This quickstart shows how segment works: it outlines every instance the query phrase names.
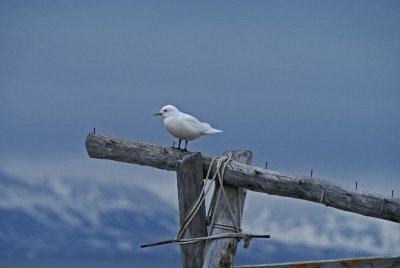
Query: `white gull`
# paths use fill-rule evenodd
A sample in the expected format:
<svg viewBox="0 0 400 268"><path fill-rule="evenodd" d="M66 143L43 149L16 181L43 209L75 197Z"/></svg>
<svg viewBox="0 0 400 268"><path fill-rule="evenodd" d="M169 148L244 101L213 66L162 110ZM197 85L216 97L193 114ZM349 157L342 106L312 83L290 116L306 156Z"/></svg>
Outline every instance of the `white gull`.
<svg viewBox="0 0 400 268"><path fill-rule="evenodd" d="M181 140L185 140L185 146L184 150L186 150L188 141L191 141L198 138L203 135L208 135L212 134L221 133L222 131L211 127L208 123L200 122L199 120L192 116L179 111L175 106L171 105L167 105L161 108L160 112L154 113L154 115L158 115L164 117L164 125L169 133L173 136L179 140L178 148L180 149Z"/></svg>

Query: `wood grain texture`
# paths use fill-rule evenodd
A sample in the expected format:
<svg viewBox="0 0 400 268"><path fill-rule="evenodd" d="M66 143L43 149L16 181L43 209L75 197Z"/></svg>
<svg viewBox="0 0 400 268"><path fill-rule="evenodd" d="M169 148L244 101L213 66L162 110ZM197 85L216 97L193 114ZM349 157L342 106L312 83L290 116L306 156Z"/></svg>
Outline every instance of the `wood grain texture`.
<svg viewBox="0 0 400 268"><path fill-rule="evenodd" d="M293 175L264 169L243 164L236 162L232 162L227 166L225 182L232 185L245 188L249 190L275 195L300 199L323 204L334 208L359 214L391 221L396 222L400 222L400 198L394 198L360 191L325 180L307 176ZM179 163L188 153L166 147L129 140L115 138L110 136L91 133L86 137L86 146L89 156L93 158L106 159L117 161L149 166L161 169L176 170ZM203 169L203 174L206 173L211 162L212 158L202 155ZM215 166L211 172L215 173Z"/></svg>
<svg viewBox="0 0 400 268"><path fill-rule="evenodd" d="M246 189L228 184L223 184L224 190L227 196L228 202L225 199L221 194L218 203L215 203L214 212L215 210L214 224L230 226L234 227L236 223L240 229L246 194ZM234 238L226 238L207 241L204 256L204 261L203 268L214 267L233 267L238 243L238 239ZM249 151L232 151L224 153L224 155L231 155L233 161L235 161L246 164L251 164L252 158L252 153ZM213 235L233 232L228 230L214 226L209 235ZM221 186L217 183L214 192L213 199L216 199L216 196ZM235 219L232 219L229 211L228 204L232 209Z"/></svg>
<svg viewBox="0 0 400 268"><path fill-rule="evenodd" d="M400 257L368 257L366 258L357 258L347 259L327 260L322 261L302 262L297 262L276 264L254 265L249 265L237 266L237 268L291 268L303 268L308 267L315 268L313 267L324 268L339 268L341 267L346 268L350 267L357 268L370 268L374 267L379 268L388 267L400 267Z"/></svg>
<svg viewBox="0 0 400 268"><path fill-rule="evenodd" d="M188 214L196 202L198 197L201 193L203 186L202 157L200 153L193 153L193 154L185 156L185 158L178 163L177 170L177 181L179 205L180 223L182 226ZM205 241L180 246L182 261L182 267L187 268L195 268L202 267L203 261L203 256ZM207 237L205 205L204 201L199 210L192 220L181 238L190 238Z"/></svg>

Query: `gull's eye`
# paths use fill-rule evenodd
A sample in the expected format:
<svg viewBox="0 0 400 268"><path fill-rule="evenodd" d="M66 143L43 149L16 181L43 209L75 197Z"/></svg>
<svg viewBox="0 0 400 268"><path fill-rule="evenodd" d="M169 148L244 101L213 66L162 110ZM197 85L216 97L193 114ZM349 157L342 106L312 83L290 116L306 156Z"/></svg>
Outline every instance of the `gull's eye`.
<svg viewBox="0 0 400 268"><path fill-rule="evenodd" d="M166 109L162 112L167 112L167 109Z"/></svg>

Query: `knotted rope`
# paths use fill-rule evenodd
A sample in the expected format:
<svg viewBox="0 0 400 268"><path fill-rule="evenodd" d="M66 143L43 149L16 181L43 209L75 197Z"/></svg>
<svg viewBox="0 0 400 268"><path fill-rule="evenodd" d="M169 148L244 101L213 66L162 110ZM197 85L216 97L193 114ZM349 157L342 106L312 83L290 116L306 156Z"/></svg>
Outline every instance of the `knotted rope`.
<svg viewBox="0 0 400 268"><path fill-rule="evenodd" d="M179 232L178 231L177 239L181 239L184 233L198 211L205 199L208 193L211 188L212 184L218 176L218 181L220 186L217 194L216 201L212 202L210 206L207 218L211 219L210 227L214 227L215 212L212 208L219 202L221 192L222 192L226 202L231 218L234 223L234 231L240 233L239 223L235 219L233 211L228 201L228 198L224 189L223 184L223 180L226 168L231 160L232 162L231 155L218 158L214 157L211 162L200 195L195 204L183 222L182 226ZM210 180L210 174L213 166L216 161L216 171Z"/></svg>
<svg viewBox="0 0 400 268"><path fill-rule="evenodd" d="M223 185L225 171L227 166L232 160L231 153L227 156L217 157L213 158L209 166L203 186L199 196L194 205L182 223L176 238L177 239L161 241L156 243L141 245L142 248L170 243L176 243L180 245L223 238L231 238L244 239L244 248L248 248L250 240L254 237L259 238L269 238L269 235L254 235L247 233L242 233L240 227L240 219L235 219L233 211L229 203L228 198ZM186 230L199 210L211 188L213 181L215 184L215 191L217 190L216 183L216 178L218 178L219 188L218 192L214 194L213 199L211 202L207 218L211 219L210 224L211 228L210 233L214 227L234 231L231 233L225 233L217 234L205 237L191 238L186 239L182 238ZM218 203L220 199L221 193L225 200L234 226L230 226L221 224L214 223L215 217L215 207ZM216 161L216 171L210 180L210 174ZM239 199L239 210L241 210L241 203Z"/></svg>

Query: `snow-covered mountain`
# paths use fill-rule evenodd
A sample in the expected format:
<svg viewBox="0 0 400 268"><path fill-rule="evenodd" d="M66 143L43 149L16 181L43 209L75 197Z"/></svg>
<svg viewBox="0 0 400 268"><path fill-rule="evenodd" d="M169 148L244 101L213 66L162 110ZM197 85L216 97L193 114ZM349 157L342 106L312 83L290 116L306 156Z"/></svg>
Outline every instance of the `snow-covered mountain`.
<svg viewBox="0 0 400 268"><path fill-rule="evenodd" d="M153 263L155 267L179 267L180 263L179 247L175 245L166 245L156 248L140 249L140 244L174 238L178 229L178 212L172 205L148 190L115 182L111 179L107 182L101 182L94 179L35 179L17 178L0 171L0 265L2 260L62 259L67 260L83 259L106 260L133 260L137 264ZM395 233L398 227L380 228L378 224L362 219L353 219L351 215L337 215L331 211L326 213L313 207L314 213L303 208L289 207L297 204L286 199L283 205L272 200L268 200L269 208L260 209L262 203L249 196L247 201L249 205L245 210L245 219L242 229L255 233L269 233L272 237L268 240L253 240L249 249L244 250L239 246L237 258L237 264L264 263L378 255L382 252L374 253L373 248L396 247L400 242L396 240L400 235ZM385 250L391 254L397 252Z"/></svg>
<svg viewBox="0 0 400 268"><path fill-rule="evenodd" d="M105 184L91 181L81 181L64 179L60 180L44 179L40 181L30 181L0 173L0 259L71 258L151 258L155 255L166 260L173 259L179 260L179 250L175 247L165 247L161 250L155 250L139 249L140 244L172 238L177 230L177 212L170 205L166 204L155 195L142 189L133 188L111 183Z"/></svg>

